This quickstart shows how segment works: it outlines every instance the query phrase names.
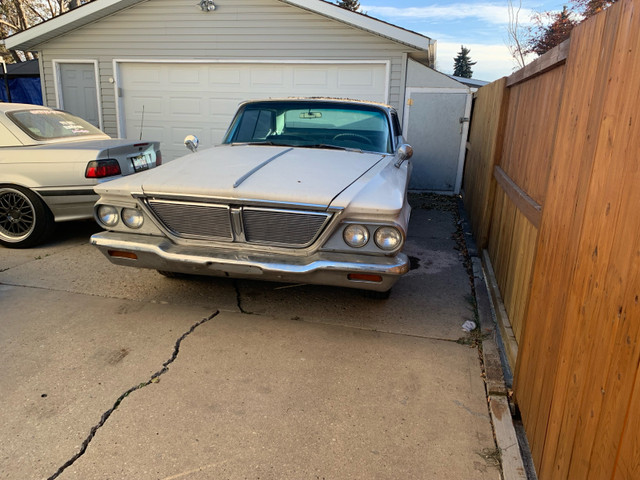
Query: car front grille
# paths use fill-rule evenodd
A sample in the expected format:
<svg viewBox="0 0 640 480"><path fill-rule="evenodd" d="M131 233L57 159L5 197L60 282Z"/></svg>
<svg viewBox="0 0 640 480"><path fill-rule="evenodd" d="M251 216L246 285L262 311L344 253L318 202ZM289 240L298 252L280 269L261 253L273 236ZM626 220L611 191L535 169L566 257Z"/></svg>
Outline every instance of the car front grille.
<svg viewBox="0 0 640 480"><path fill-rule="evenodd" d="M151 198L146 200L149 210L161 224L175 236L185 238L280 246L295 248L302 248L310 245L316 240L331 217L330 213L288 209L244 206L234 206L222 204L180 201Z"/></svg>

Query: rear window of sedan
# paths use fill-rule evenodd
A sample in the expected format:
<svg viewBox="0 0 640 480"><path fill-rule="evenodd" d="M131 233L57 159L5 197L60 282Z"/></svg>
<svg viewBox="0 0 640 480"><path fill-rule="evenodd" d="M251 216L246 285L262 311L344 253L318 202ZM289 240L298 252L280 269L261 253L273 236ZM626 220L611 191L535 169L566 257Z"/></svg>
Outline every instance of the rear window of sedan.
<svg viewBox="0 0 640 480"><path fill-rule="evenodd" d="M102 131L84 120L66 112L55 110L37 109L8 112L7 116L20 128L31 137L37 140L47 140L60 139L93 135L105 135Z"/></svg>

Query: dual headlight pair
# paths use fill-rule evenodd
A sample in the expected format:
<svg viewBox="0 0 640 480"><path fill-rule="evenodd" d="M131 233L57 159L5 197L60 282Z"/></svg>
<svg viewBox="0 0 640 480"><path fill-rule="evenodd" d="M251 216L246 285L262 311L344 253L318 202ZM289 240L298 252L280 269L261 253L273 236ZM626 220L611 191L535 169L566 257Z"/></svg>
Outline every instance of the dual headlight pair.
<svg viewBox="0 0 640 480"><path fill-rule="evenodd" d="M108 227L113 227L119 223L120 219L128 228L137 229L143 226L144 220L142 212L133 208L123 208L120 210L115 207L107 205L100 205L97 210L97 217L102 224Z"/></svg>
<svg viewBox="0 0 640 480"><path fill-rule="evenodd" d="M373 235L373 239L377 247L386 251L393 251L400 247L403 240L402 233L396 227L388 226L381 226L376 228ZM359 248L363 247L369 242L371 235L368 226L357 224L350 224L343 230L343 238L346 244L354 248Z"/></svg>

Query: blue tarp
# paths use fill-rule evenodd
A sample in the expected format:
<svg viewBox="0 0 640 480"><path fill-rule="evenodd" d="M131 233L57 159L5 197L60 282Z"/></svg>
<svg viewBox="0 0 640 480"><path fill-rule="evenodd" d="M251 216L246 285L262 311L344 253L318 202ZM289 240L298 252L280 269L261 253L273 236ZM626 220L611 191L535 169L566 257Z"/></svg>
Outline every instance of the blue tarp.
<svg viewBox="0 0 640 480"><path fill-rule="evenodd" d="M18 78L9 78L8 82L11 95L11 103L24 103L42 105L43 103L40 79L39 77L20 77ZM0 101L4 102L8 101L5 81L3 75L0 74Z"/></svg>

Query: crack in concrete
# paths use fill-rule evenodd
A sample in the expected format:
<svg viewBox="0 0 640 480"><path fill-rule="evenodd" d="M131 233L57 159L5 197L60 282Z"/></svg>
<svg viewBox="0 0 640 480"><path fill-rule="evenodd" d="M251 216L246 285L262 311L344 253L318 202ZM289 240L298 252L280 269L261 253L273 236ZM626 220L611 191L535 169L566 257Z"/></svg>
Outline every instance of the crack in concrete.
<svg viewBox="0 0 640 480"><path fill-rule="evenodd" d="M166 373L170 365L177 359L182 341L188 336L195 331L195 329L217 316L221 312L217 311L197 322L188 330L182 335L178 339L175 344L173 353L169 359L163 363L162 368L151 376L148 380L132 387L118 397L114 404L110 409L103 413L98 423L92 427L89 434L83 442L79 451L65 463L51 476L46 480L54 480L81 457L85 454L86 450L100 428L104 426L106 422L112 414L120 405L123 400L132 393L158 381L159 377Z"/></svg>
<svg viewBox="0 0 640 480"><path fill-rule="evenodd" d="M240 289L239 283L238 281L234 279L233 281L233 285L236 293L236 300L237 306L240 312L244 314L249 314L249 315L253 314L253 312L247 311L242 307L242 295Z"/></svg>

